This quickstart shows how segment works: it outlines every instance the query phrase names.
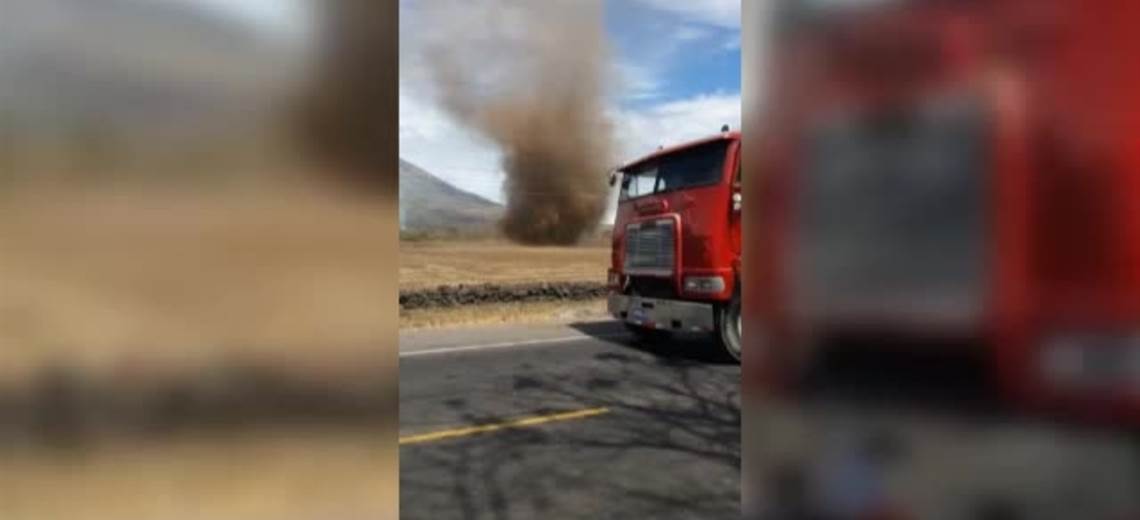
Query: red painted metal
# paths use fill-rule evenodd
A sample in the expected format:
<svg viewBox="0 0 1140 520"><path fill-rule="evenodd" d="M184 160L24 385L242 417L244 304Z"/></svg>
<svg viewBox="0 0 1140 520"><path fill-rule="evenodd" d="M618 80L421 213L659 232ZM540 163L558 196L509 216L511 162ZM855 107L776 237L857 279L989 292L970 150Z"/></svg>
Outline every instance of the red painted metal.
<svg viewBox="0 0 1140 520"><path fill-rule="evenodd" d="M798 247L793 218L805 127L822 115L854 107L867 110L910 103L950 91L976 91L988 109L990 155L985 175L988 194L989 233L983 327L978 342L986 347L1007 394L1029 407L1056 407L1079 414L1140 422L1140 389L1108 388L1078 394L1053 386L1040 375L1038 364L1043 344L1053 335L1070 332L1140 335L1140 58L1140 2L1125 0L916 0L837 15L823 23L787 28L770 47L772 54L767 107L746 144L749 181L745 185L748 223L744 232L745 369L752 382L779 382L782 358L804 339L803 332L826 324L801 322L789 308L790 254ZM883 317L888 328L905 329L906 324Z"/></svg>
<svg viewBox="0 0 1140 520"><path fill-rule="evenodd" d="M647 221L669 218L675 221L675 261L678 268L673 271L672 280L677 294L682 295L682 299L696 301L727 301L731 299L740 261L740 216L732 211L732 195L735 189L733 184L739 167L740 132L723 132L716 135L663 149L629 163L619 169L624 171L701 145L723 140L728 142L721 180L715 184L645 196L619 203L613 231L612 270L620 273L624 264L624 241L627 226ZM686 295L683 290L683 281L685 276L718 276L725 277L725 290L717 294Z"/></svg>

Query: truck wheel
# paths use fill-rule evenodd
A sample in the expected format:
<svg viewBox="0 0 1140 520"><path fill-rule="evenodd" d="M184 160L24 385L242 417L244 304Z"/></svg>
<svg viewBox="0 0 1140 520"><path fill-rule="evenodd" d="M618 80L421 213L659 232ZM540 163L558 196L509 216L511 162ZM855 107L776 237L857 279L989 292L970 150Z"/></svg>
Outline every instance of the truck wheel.
<svg viewBox="0 0 1140 520"><path fill-rule="evenodd" d="M718 307L716 318L717 329L716 334L718 342L723 352L737 362L741 361L741 338L742 324L740 291L737 290L731 301Z"/></svg>

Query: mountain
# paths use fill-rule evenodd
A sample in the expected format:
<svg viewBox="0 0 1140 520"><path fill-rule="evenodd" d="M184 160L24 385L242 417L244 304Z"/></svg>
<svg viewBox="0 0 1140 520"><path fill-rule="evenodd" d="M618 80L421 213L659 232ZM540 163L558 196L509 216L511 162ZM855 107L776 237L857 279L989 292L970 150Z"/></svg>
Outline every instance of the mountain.
<svg viewBox="0 0 1140 520"><path fill-rule="evenodd" d="M503 206L469 192L460 189L401 158L399 170L400 222L402 231L433 231L478 232L493 230L503 212Z"/></svg>

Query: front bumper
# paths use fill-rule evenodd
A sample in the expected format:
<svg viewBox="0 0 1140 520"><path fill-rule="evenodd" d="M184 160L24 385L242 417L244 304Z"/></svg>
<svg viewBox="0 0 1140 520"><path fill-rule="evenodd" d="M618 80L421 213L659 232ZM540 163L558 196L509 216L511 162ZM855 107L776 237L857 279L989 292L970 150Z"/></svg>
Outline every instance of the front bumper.
<svg viewBox="0 0 1140 520"><path fill-rule="evenodd" d="M715 330L715 312L713 304L675 300L650 298L611 293L608 300L608 310L615 318L640 327L668 330L709 332Z"/></svg>

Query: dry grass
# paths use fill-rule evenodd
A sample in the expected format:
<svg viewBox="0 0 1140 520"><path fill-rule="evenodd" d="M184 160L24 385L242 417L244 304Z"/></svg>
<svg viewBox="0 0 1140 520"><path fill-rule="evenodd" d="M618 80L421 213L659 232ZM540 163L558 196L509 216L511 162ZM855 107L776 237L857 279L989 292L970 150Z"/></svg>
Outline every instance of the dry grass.
<svg viewBox="0 0 1140 520"><path fill-rule="evenodd" d="M519 283L553 281L605 281L610 259L610 248L597 245L574 247L530 247L489 240L485 241L449 241L403 242L400 249L400 289L410 289L467 283Z"/></svg>
<svg viewBox="0 0 1140 520"><path fill-rule="evenodd" d="M528 247L497 240L436 240L432 241L403 241L400 248L400 290L427 288L442 285L493 283L509 284L520 283L580 281L604 282L610 259L610 247L594 244L577 247ZM601 300L580 302L507 303L447 308L401 311L399 324L402 329L462 325L479 325L540 322L563 322L605 317L605 303Z"/></svg>
<svg viewBox="0 0 1140 520"><path fill-rule="evenodd" d="M394 432L322 432L310 434L261 432L227 436L183 438L171 441L108 444L77 456L5 447L0 475L0 517L9 520L67 519L72 520L150 519L280 520L398 518L397 451Z"/></svg>
<svg viewBox="0 0 1140 520"><path fill-rule="evenodd" d="M393 270L397 261L393 248L398 233L395 207L348 201L306 192L189 193L185 191L110 192L74 191L66 193L36 191L6 195L0 202L0 377L23 373L60 361L94 371L140 358L177 357L177 362L238 352L271 355L292 350L354 349L373 358L389 356L395 349L397 283Z"/></svg>
<svg viewBox="0 0 1140 520"><path fill-rule="evenodd" d="M305 191L192 193L185 190L116 192L72 189L66 192L28 189L0 196L0 389L17 389L50 366L67 366L95 380L139 385L197 374L201 367L251 362L326 385L357 385L341 375L345 366L387 367L392 381L396 376L396 210L389 204L361 203ZM161 520L191 518L233 519L396 518L397 496L395 431L340 431L325 423L317 434L295 425L273 432L233 430L222 437L106 439L91 450L73 454L7 443L0 450L0 517L6 520L151 518Z"/></svg>
<svg viewBox="0 0 1140 520"><path fill-rule="evenodd" d="M219 355L302 360L360 355L384 359L394 352L397 321L396 236L395 208L338 199L304 191L193 193L185 191L30 191L0 196L0 379L30 375L46 365L63 363L91 371L112 370L125 364L189 366L207 364ZM610 250L597 244L578 248L517 246L497 240L404 242L399 253L399 288L482 282L604 281ZM486 308L412 312L399 316L399 326L436 326L448 323L484 323L556 319L598 302L578 304L498 305Z"/></svg>
<svg viewBox="0 0 1140 520"><path fill-rule="evenodd" d="M485 325L519 323L568 323L581 320L602 319L606 318L606 302L602 300L584 301L521 303L508 303L432 309L419 309L401 312L400 325L401 329L410 329L465 325Z"/></svg>

